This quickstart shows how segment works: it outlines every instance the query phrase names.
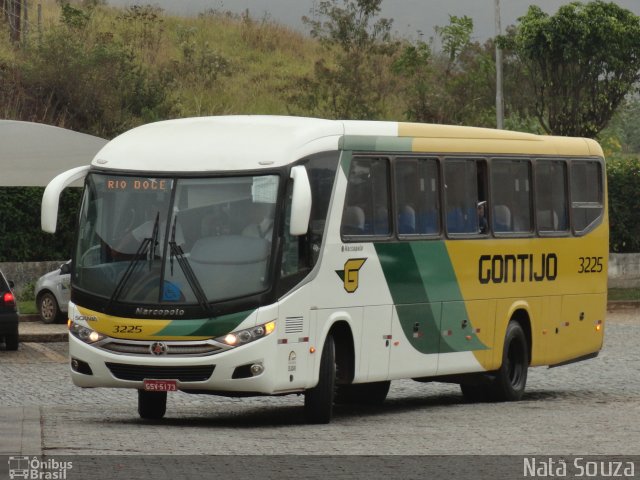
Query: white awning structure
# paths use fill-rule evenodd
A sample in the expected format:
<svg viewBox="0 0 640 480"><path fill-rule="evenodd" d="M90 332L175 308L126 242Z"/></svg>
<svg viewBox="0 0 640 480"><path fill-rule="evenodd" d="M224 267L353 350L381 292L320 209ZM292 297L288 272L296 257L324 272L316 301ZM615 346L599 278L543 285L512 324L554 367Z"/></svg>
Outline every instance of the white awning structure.
<svg viewBox="0 0 640 480"><path fill-rule="evenodd" d="M90 164L97 152L106 144L107 140L97 137L43 124L9 120L0 120L0 187L45 186L58 174L72 168Z"/></svg>

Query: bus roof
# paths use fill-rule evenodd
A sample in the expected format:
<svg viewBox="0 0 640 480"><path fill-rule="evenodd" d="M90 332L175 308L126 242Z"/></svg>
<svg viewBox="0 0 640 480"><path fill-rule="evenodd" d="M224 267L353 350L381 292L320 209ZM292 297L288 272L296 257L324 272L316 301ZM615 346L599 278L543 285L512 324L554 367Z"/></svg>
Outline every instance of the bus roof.
<svg viewBox="0 0 640 480"><path fill-rule="evenodd" d="M274 116L221 116L191 118L163 121L135 128L113 139L97 153L92 163L96 167L130 171L189 172L252 170L286 165L313 153L340 149L374 151L445 153L511 154L602 156L602 151L595 141L587 139L544 136L503 130L469 127L391 122L326 120L300 117Z"/></svg>

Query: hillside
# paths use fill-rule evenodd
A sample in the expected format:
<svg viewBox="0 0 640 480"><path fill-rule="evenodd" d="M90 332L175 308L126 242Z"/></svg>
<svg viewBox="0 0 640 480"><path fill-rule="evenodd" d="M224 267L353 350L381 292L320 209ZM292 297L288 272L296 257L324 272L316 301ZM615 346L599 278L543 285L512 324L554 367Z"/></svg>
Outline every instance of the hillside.
<svg viewBox="0 0 640 480"><path fill-rule="evenodd" d="M296 79L311 72L321 50L318 42L271 20L250 18L217 11L210 11L195 18L176 17L150 6L121 9L100 5L89 7L73 4L62 7L52 0L44 0L41 27L31 21L26 39L19 49L10 44L6 24L0 23L0 117L37 121L62 126L89 133L110 137L137 124L165 117L226 114L290 114L286 99Z"/></svg>

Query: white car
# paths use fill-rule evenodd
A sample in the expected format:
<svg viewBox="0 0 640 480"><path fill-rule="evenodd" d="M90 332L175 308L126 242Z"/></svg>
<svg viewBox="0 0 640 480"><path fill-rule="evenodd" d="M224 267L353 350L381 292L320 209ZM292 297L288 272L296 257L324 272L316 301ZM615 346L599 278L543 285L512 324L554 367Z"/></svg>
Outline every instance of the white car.
<svg viewBox="0 0 640 480"><path fill-rule="evenodd" d="M44 323L52 323L61 318L68 309L68 303L70 299L70 282L71 260L61 265L57 270L48 273L39 278L35 287L35 292L36 304L41 318Z"/></svg>

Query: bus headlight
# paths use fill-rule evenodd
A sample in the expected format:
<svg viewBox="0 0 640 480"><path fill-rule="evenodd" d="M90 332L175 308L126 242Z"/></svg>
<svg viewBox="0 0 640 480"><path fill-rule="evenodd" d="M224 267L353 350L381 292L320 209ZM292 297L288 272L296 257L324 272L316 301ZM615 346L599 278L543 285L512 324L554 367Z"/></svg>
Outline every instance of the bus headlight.
<svg viewBox="0 0 640 480"><path fill-rule="evenodd" d="M272 321L265 324L230 333L223 337L216 338L215 341L234 347L244 345L264 337L272 333L275 329L275 321Z"/></svg>
<svg viewBox="0 0 640 480"><path fill-rule="evenodd" d="M86 343L91 344L99 341L107 337L98 332L87 327L71 321L69 323L69 330L72 335Z"/></svg>

